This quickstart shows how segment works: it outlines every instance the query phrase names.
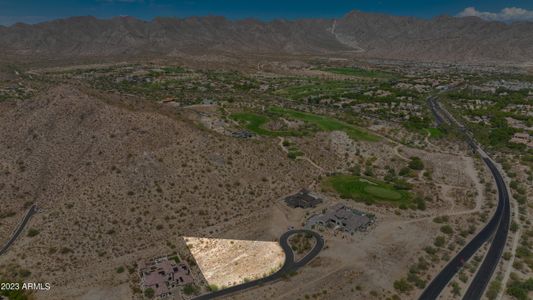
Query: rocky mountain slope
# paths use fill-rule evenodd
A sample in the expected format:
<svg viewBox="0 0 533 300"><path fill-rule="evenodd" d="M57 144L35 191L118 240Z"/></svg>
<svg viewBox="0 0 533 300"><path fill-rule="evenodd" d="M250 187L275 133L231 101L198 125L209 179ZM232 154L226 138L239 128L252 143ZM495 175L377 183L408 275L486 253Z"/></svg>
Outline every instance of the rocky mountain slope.
<svg viewBox="0 0 533 300"><path fill-rule="evenodd" d="M516 63L533 61L533 23L527 22L508 24L486 21L473 17L462 18L442 17L426 20L414 18L365 13L354 11L337 20L311 19L289 21L279 20L264 22L251 19L234 21L221 17L157 18L151 21L145 21L129 17L118 17L106 20L89 17L74 17L34 25L18 24L8 27L0 27L0 53L7 55L56 58L152 55L173 55L183 53L202 54L212 52L304 54L318 55L331 54L378 58L454 62L511 62Z"/></svg>

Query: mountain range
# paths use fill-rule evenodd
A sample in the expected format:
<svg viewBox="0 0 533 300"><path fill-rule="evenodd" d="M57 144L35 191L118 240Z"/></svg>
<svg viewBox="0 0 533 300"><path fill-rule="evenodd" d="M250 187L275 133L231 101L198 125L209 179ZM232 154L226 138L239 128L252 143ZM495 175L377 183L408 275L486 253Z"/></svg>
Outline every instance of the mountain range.
<svg viewBox="0 0 533 300"><path fill-rule="evenodd" d="M517 22L510 24L492 21L486 21L476 17L437 17L429 20L410 17L375 14L353 11L338 19L311 19L260 21L252 19L232 20L216 16L180 18L156 18L150 22L130 17L117 17L110 19L98 19L94 17L75 17L50 21L33 25L18 23L8 27L0 26L0 55L21 57L66 58L129 56L172 56L180 53L197 54L222 52L259 54L264 53L276 54L333 55L370 58L467 63L533 63L533 22Z"/></svg>

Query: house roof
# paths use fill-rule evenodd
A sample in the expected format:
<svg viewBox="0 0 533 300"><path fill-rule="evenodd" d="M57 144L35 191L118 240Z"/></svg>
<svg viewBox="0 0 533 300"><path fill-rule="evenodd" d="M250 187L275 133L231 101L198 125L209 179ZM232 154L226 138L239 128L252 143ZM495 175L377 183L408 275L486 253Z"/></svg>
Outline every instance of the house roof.
<svg viewBox="0 0 533 300"><path fill-rule="evenodd" d="M515 132L514 137L519 138L529 138L529 134L527 133L522 133L518 132L520 133L516 133Z"/></svg>
<svg viewBox="0 0 533 300"><path fill-rule="evenodd" d="M162 275L156 271L154 271L144 276L143 282L145 286L149 287L161 285L166 286L165 277L166 276Z"/></svg>
<svg viewBox="0 0 533 300"><path fill-rule="evenodd" d="M140 263L140 271L142 278L142 284L144 288L150 288L154 289L156 297L169 292L169 286L175 286L175 284L181 285L182 284L192 283L194 280L191 275L187 264L183 262L177 263L174 260L166 258L161 259L158 259L151 262L146 262Z"/></svg>
<svg viewBox="0 0 533 300"><path fill-rule="evenodd" d="M340 223L343 228L349 231L354 231L367 224L372 220L369 217L363 214L358 214L352 209L348 207L341 203L337 203L329 208L324 214L316 215L309 218L308 222L313 223L321 222L325 224L330 223L338 224Z"/></svg>
<svg viewBox="0 0 533 300"><path fill-rule="evenodd" d="M157 296L163 295L168 293L169 291L168 287L164 284L162 285L160 285L154 289L155 293L153 293Z"/></svg>
<svg viewBox="0 0 533 300"><path fill-rule="evenodd" d="M289 206L294 207L301 207L303 208L314 207L318 204L322 202L322 199L310 193L311 192L305 189L301 189L297 194L291 195L285 198L285 201Z"/></svg>

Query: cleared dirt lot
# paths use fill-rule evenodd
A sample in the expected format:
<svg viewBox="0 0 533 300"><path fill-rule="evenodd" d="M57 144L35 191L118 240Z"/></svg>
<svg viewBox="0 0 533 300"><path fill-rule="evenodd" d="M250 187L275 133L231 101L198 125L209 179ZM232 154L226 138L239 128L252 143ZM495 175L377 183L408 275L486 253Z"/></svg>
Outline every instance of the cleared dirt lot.
<svg viewBox="0 0 533 300"><path fill-rule="evenodd" d="M240 240L228 239L213 239L207 238L185 237L185 241L209 285L213 285L219 287L228 287L242 282L246 280L252 280L272 273L278 270L285 260L285 256L281 248L277 242Z"/></svg>

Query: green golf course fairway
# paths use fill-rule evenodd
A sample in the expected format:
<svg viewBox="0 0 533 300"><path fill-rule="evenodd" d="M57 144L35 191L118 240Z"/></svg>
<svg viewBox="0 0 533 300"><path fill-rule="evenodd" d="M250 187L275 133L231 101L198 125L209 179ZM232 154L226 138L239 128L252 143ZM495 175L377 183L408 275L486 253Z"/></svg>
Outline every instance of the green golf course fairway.
<svg viewBox="0 0 533 300"><path fill-rule="evenodd" d="M335 175L325 179L322 184L325 189L329 189L335 191L343 198L352 199L356 201L368 203L391 203L397 205L402 205L409 206L411 203L411 196L409 192L404 190L400 190L389 184L372 178L361 177L353 175Z"/></svg>
<svg viewBox="0 0 533 300"><path fill-rule="evenodd" d="M384 199L394 200L398 200L402 198L402 196L400 193L393 190L375 186L369 186L371 185L364 187L364 191L376 197Z"/></svg>
<svg viewBox="0 0 533 300"><path fill-rule="evenodd" d="M259 135L270 136L276 137L277 136L297 136L302 134L296 131L270 131L261 127L271 119L268 116L251 113L243 112L241 113L235 113L229 116L234 120L246 123L245 124L244 127L249 130Z"/></svg>
<svg viewBox="0 0 533 300"><path fill-rule="evenodd" d="M440 138L444 136L444 132L441 129L437 128L426 128L425 130L428 132L431 138Z"/></svg>
<svg viewBox="0 0 533 300"><path fill-rule="evenodd" d="M378 141L379 137L355 126L330 117L309 113L278 107L272 107L268 109L268 113L275 116L279 116L291 119L302 121L315 126L321 131L343 131L351 138L355 140ZM254 113L244 112L230 114L231 119L244 123L245 128L259 135L270 136L301 136L311 133L308 131L295 130L281 131L271 131L261 127L271 119L268 115L262 115Z"/></svg>
<svg viewBox="0 0 533 300"><path fill-rule="evenodd" d="M366 78L391 79L390 78L395 78L395 74L387 72L376 70L369 70L360 68L346 67L338 67L336 68L328 68L324 69L325 71L337 74L352 76Z"/></svg>

